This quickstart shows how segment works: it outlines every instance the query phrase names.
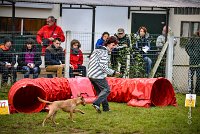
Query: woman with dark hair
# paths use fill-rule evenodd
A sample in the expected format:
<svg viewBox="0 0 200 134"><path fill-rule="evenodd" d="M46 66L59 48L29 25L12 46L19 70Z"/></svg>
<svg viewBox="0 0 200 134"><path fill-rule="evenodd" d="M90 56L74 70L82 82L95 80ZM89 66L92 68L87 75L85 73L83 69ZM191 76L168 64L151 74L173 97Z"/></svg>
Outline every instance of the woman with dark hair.
<svg viewBox="0 0 200 134"><path fill-rule="evenodd" d="M104 32L101 37L101 38L97 40L96 45L95 49L96 48L97 49L101 47L101 45L102 47L104 43L108 38L110 34L108 32Z"/></svg>
<svg viewBox="0 0 200 134"><path fill-rule="evenodd" d="M150 59L148 55L148 51L150 50L150 46L149 35L147 31L146 27L142 26L138 29L138 32L136 36L136 43L134 47L137 49L142 56L146 66L145 68L146 72L146 76L149 77L151 69L152 64L152 60Z"/></svg>
<svg viewBox="0 0 200 134"><path fill-rule="evenodd" d="M42 62L39 50L37 48L36 50L35 42L32 38L28 38L25 42L25 44L22 49L20 54L18 56L18 61L17 59L18 65L18 69L22 71L23 73L24 71L24 78L29 78L29 75L32 74L33 74L33 78L38 78L40 70L40 67L39 67L42 63Z"/></svg>
<svg viewBox="0 0 200 134"><path fill-rule="evenodd" d="M110 88L106 79L107 75L107 74L112 75L119 75L120 73L108 67L109 58L108 57L108 53L109 53L117 46L118 42L116 37L112 36L108 38L108 39L101 48L97 49L94 50L90 57L89 62L88 72L88 76L95 89L98 96L98 98L94 101L92 106L93 106L98 113L101 113L100 106L101 102L102 103L103 109L103 111L110 111L109 105L107 99L108 96L110 92Z"/></svg>
<svg viewBox="0 0 200 134"><path fill-rule="evenodd" d="M86 77L86 67L82 65L83 63L83 55L81 50L80 49L81 45L79 41L75 39L71 41L70 59L69 77L71 78L76 76L72 73L74 72L78 72L81 73L83 77Z"/></svg>

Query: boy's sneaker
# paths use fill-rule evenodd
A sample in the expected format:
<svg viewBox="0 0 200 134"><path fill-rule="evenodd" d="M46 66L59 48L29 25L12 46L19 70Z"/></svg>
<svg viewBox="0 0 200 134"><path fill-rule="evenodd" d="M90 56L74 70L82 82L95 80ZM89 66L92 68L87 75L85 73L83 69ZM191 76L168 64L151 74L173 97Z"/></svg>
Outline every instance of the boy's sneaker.
<svg viewBox="0 0 200 134"><path fill-rule="evenodd" d="M107 109L102 111L106 112L111 112L111 110L109 109Z"/></svg>
<svg viewBox="0 0 200 134"><path fill-rule="evenodd" d="M94 104L92 104L92 105L98 113L101 113L100 107Z"/></svg>

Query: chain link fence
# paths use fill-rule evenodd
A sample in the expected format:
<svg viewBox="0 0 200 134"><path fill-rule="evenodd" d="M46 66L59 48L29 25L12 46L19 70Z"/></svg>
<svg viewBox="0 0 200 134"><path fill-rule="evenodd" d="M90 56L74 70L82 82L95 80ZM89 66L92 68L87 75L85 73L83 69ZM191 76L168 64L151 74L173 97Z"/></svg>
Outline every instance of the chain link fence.
<svg viewBox="0 0 200 134"><path fill-rule="evenodd" d="M191 38L176 37L177 44L174 47L174 51L173 62L173 78L172 83L176 91L182 93L188 93L188 70L191 69L193 78L192 81L194 83L192 88L193 90L198 89L198 79L199 73L197 65L199 65L198 61L200 58L190 58L192 57L199 56L200 52L198 45L200 42L200 38L195 38L195 40L191 41ZM148 77L145 70L146 66L144 58L139 51L134 48L136 40L135 34L131 34L127 36L129 37L131 46L121 50L120 51L117 56L119 57L116 59L118 62L117 67L113 67L111 62L109 66L120 71L120 67L124 67L124 74L119 77L127 78ZM76 39L80 41L81 45L81 49L83 53L84 60L83 64L86 68L86 71L88 66L89 56L91 52L92 37L92 33L68 32L66 37L66 42L62 43L62 47L65 49L70 49L66 46L69 46L72 39ZM153 68L155 64L159 54L162 51L156 45L156 40L159 35L149 35L149 39L151 47L146 55L152 60L151 69ZM36 41L36 35L28 35L30 34L25 35L15 34L14 37L13 47L15 50L16 60L18 55L18 54L22 53L21 49L27 39L30 38L34 39ZM165 54L161 61L154 77L166 77L166 60L167 54L165 51ZM0 33L0 44L2 44L4 37L12 37L11 33ZM95 33L95 41L101 37L101 33ZM36 42L36 45L41 53L41 46ZM44 68L44 57L42 57L42 63L41 67ZM18 75L17 80L23 78L23 75ZM40 75L40 77L45 77L44 75ZM14 66L17 67L17 62ZM121 64L127 64L124 66ZM189 55L190 52L191 57ZM191 59L193 60L191 63ZM191 67L195 65L195 67ZM69 61L68 59L65 60Z"/></svg>
<svg viewBox="0 0 200 134"><path fill-rule="evenodd" d="M199 70L200 66L199 67L200 61L199 63L200 55L200 46L199 48L200 42L200 38L198 37L193 37L189 38L183 37L176 37L177 41L177 45L175 47L174 52L173 71L173 85L176 91L182 93L188 93L190 89L194 93L198 93L200 90L199 83L200 78L199 76L200 74ZM189 86L190 84L189 82L191 82L191 87Z"/></svg>

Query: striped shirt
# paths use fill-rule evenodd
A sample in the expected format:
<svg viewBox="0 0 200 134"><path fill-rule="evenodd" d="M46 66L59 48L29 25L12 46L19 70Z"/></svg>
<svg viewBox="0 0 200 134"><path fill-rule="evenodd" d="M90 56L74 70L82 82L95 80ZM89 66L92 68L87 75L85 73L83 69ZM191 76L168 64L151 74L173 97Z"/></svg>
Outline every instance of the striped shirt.
<svg viewBox="0 0 200 134"><path fill-rule="evenodd" d="M108 65L109 60L108 55L108 49L104 46L98 49L95 49L90 57L89 62L88 72L88 76L89 78L98 79L103 79L108 76L107 75L107 74L112 75L113 75L115 71L109 68Z"/></svg>

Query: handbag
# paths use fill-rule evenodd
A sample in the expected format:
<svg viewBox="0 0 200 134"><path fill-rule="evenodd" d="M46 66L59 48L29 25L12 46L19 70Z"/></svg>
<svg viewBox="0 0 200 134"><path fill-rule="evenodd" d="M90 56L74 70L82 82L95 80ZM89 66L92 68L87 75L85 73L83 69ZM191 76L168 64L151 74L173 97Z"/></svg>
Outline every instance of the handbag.
<svg viewBox="0 0 200 134"><path fill-rule="evenodd" d="M41 41L43 42L43 46L47 47L49 45L50 41L48 38L45 38Z"/></svg>
<svg viewBox="0 0 200 134"><path fill-rule="evenodd" d="M50 40L48 38L44 38L42 39L43 45L43 46L47 47L50 43ZM50 37L52 37L53 34L57 26L56 26L53 31Z"/></svg>

